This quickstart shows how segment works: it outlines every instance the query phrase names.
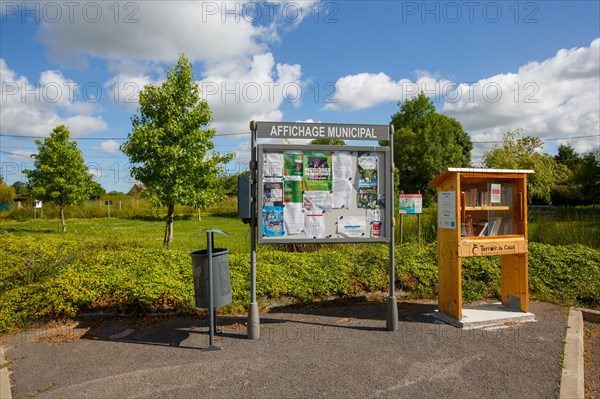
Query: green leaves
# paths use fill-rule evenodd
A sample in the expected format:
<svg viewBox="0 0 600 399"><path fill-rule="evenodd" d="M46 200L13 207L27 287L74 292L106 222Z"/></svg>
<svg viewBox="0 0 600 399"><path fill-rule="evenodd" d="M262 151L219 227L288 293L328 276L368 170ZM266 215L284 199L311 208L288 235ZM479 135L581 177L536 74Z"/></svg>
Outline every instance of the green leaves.
<svg viewBox="0 0 600 399"><path fill-rule="evenodd" d="M424 195L425 205L430 204L434 196L434 190L428 187L428 182L447 167L461 167L470 165L470 153L472 149L472 142L458 121L436 112L434 104L421 92L416 98L401 103L399 112L392 116L392 123L396 130L394 138L394 162L397 167L399 178L399 189L413 194L420 190Z"/></svg>
<svg viewBox="0 0 600 399"><path fill-rule="evenodd" d="M31 187L30 196L34 199L52 203L60 207L61 211L64 206L81 203L88 198L93 186L93 181L79 149L75 141L69 141L70 133L66 126L60 125L55 128L48 138L43 141L37 140L38 154L34 155L35 161L34 165L35 169L24 171L28 178ZM64 219L61 218L64 232Z"/></svg>
<svg viewBox="0 0 600 399"><path fill-rule="evenodd" d="M139 113L131 118L133 130L121 148L134 166L130 169L132 176L143 183L147 190L148 195L156 205L167 206L178 204L202 208L217 202L223 197L218 189L216 176L223 170L223 164L232 161L234 154L222 155L215 151L213 141L216 131L205 127L212 121L212 114L206 101L201 100L199 85L195 83L191 64L182 53L178 62L167 71L167 80L159 86L148 85L140 92L139 99L140 104ZM165 243L170 243L171 236ZM169 214L166 223L169 225Z"/></svg>
<svg viewBox="0 0 600 399"><path fill-rule="evenodd" d="M551 203L551 188L558 183L567 179L569 174L567 167L559 163L552 157L546 154L542 154L537 151L543 147L543 143L538 137L530 136L523 136L524 131L520 129L507 132L504 136L502 147L495 145L492 151L485 153L483 159L484 165L489 168L508 169L530 169L536 172L532 175L528 176L528 193L529 203L534 198L538 198L547 203Z"/></svg>

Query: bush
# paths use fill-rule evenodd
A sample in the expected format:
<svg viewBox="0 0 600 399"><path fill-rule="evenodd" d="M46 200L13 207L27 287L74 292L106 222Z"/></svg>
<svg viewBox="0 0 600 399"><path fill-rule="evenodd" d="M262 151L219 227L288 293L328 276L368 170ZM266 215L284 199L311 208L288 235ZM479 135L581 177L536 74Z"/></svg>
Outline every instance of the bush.
<svg viewBox="0 0 600 399"><path fill-rule="evenodd" d="M83 238L72 239L55 235L21 236L0 232L3 243L0 252L3 262L0 272L0 334L26 326L35 321L73 316L88 309L142 314L167 309L171 311L187 313L194 311L191 261L188 252L155 248L140 243ZM388 246L377 244L350 244L324 247L317 251L308 253L290 253L268 246L259 251L257 262L257 294L264 299L285 297L297 302L305 302L319 298L352 296L365 292L388 291ZM531 297L539 300L600 309L600 250L577 245L557 246L529 243L529 277ZM437 244L420 245L411 243L395 247L396 286L411 297L432 299L437 297ZM500 257L474 257L462 259L463 297L467 300L500 297ZM222 310L228 312L245 311L250 299L250 269L248 253L234 253L229 256L234 303Z"/></svg>

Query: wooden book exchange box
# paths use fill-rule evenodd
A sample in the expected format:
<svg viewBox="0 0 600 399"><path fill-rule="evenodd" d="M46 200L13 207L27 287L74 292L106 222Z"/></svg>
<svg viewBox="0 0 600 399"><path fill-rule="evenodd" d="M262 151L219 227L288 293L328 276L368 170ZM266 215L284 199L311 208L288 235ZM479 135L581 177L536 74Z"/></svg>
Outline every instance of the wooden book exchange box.
<svg viewBox="0 0 600 399"><path fill-rule="evenodd" d="M528 312L528 263L527 184L527 175L535 172L531 170L449 168L430 182L430 186L436 187L438 194L438 245L439 311L459 321L462 319L462 295L461 262L463 257L478 256L501 256L501 295L502 304L513 310Z"/></svg>

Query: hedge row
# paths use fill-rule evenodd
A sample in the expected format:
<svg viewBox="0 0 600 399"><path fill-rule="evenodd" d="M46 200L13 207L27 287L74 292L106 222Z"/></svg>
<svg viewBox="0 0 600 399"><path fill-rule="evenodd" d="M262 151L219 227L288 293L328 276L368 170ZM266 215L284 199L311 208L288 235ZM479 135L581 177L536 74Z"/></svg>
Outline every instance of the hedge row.
<svg viewBox="0 0 600 399"><path fill-rule="evenodd" d="M186 313L193 312L193 288L190 255L181 251L156 249L125 242L107 242L89 239L74 240L50 235L44 238L11 235L2 233L0 279L0 334L24 327L36 321L74 316L79 312L92 309L128 313L149 313L165 309ZM345 245L326 247L311 253L285 252L273 249L260 250L257 262L257 293L260 298L289 298L295 301L309 301L315 298L352 296L364 292L384 291L388 289L388 247L383 245ZM533 299L600 309L600 251L579 245L558 247L530 243L529 264L530 291ZM396 248L396 288L413 298L435 298L437 294L437 248L435 244L423 246L408 244ZM467 301L498 296L500 292L500 261L498 257L467 258L463 262L463 296ZM233 253L229 258L234 302L224 310L231 312L244 311L250 296L250 269L247 255Z"/></svg>

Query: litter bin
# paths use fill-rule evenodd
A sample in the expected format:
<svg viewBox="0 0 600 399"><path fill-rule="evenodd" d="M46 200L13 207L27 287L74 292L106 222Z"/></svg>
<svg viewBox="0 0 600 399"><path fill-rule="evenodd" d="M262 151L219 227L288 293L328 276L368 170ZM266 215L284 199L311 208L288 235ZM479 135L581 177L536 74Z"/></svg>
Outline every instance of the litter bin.
<svg viewBox="0 0 600 399"><path fill-rule="evenodd" d="M229 305L232 301L232 295L228 257L229 250L224 248L214 248L212 251L212 261L213 271L212 275L213 281L213 308ZM208 289L209 285L208 278L208 256L207 249L191 252L194 283L195 299L195 305L199 308L209 308L209 293Z"/></svg>

